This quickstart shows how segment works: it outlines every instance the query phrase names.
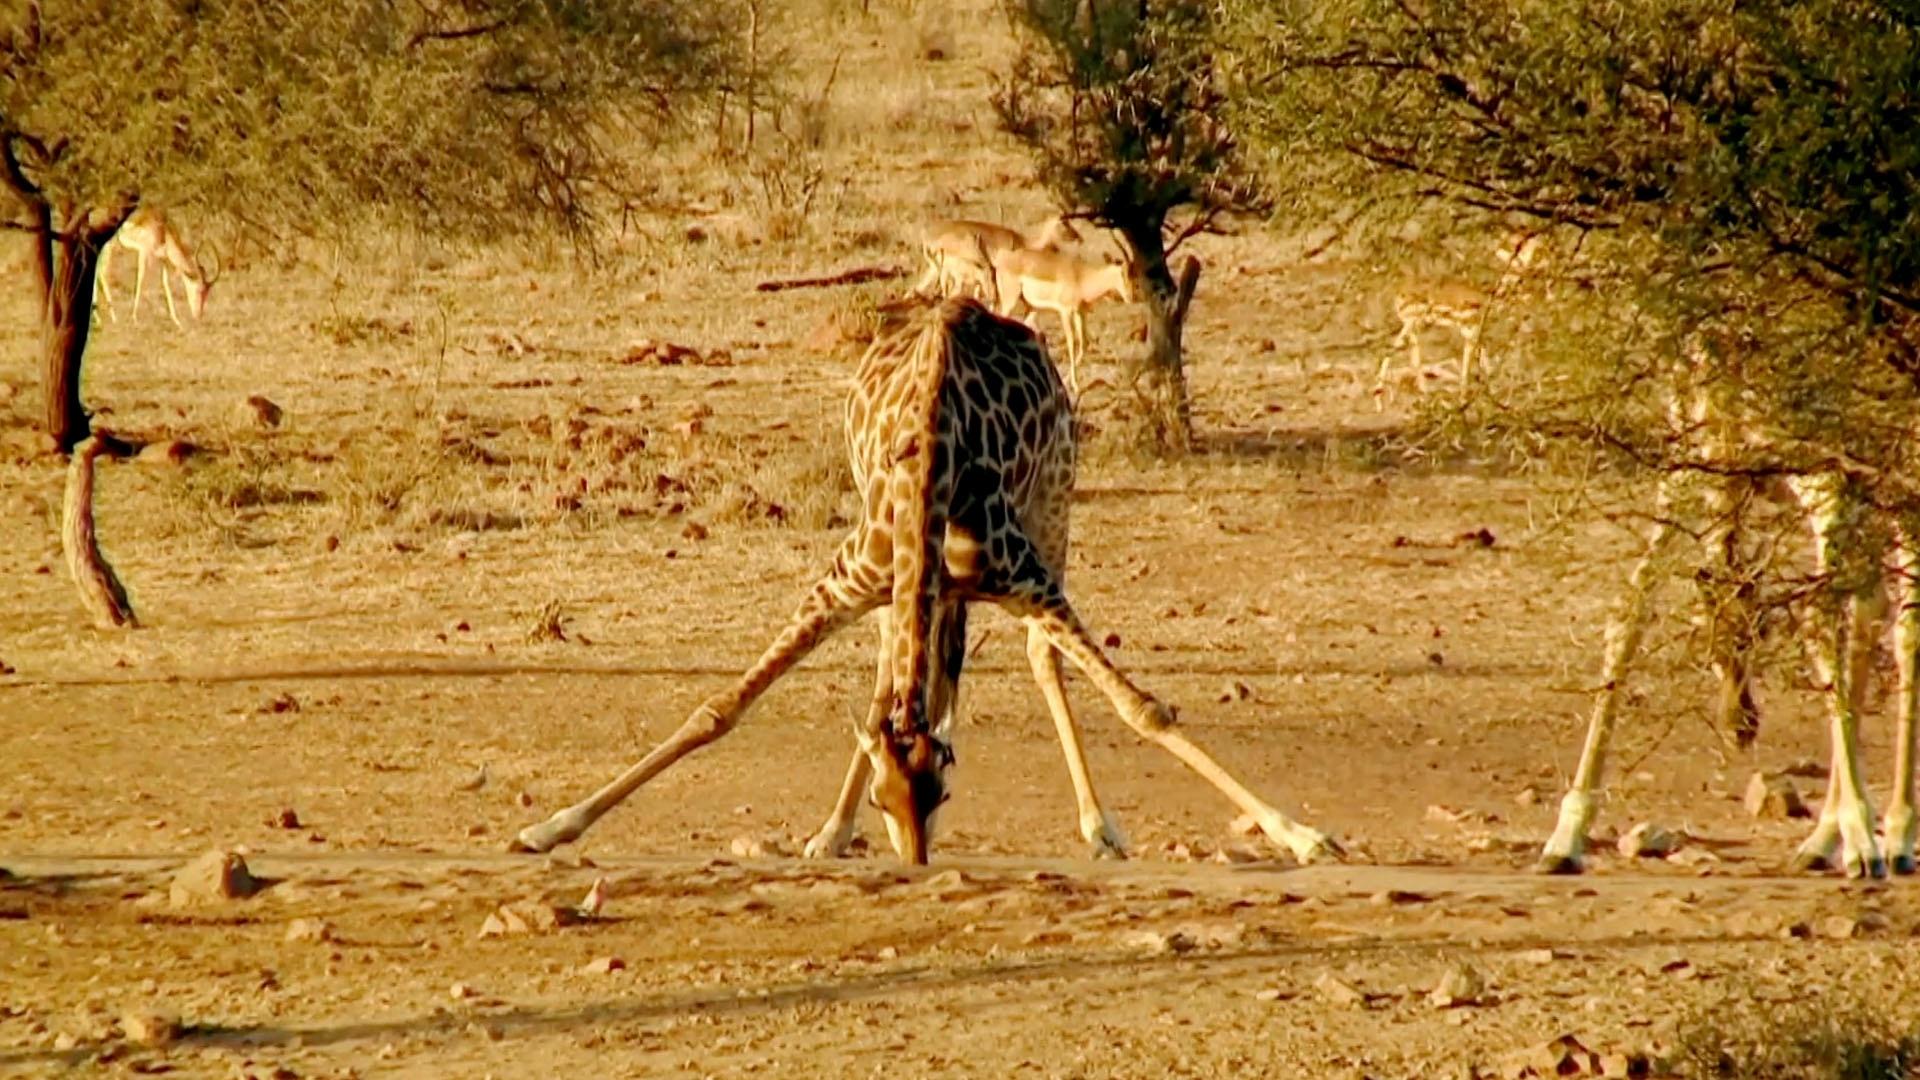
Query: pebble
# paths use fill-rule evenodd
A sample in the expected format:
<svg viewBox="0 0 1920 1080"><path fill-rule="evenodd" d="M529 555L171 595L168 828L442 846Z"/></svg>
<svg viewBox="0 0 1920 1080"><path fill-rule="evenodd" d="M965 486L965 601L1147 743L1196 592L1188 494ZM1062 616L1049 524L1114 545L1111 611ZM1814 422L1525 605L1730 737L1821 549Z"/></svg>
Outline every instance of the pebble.
<svg viewBox="0 0 1920 1080"><path fill-rule="evenodd" d="M169 888L169 901L172 906L181 907L250 897L262 889L264 884L252 875L244 859L237 853L221 850L213 850L187 864L173 879Z"/></svg>
<svg viewBox="0 0 1920 1080"><path fill-rule="evenodd" d="M1641 822L1630 829L1617 840L1616 847L1622 856L1632 858L1664 858L1680 849L1683 841L1678 834L1647 822Z"/></svg>
<svg viewBox="0 0 1920 1080"><path fill-rule="evenodd" d="M169 1045L176 1040L181 1030L177 1018L161 1012L140 1010L124 1013L120 1021L121 1031L129 1041L143 1046L160 1047Z"/></svg>
<svg viewBox="0 0 1920 1080"><path fill-rule="evenodd" d="M1436 1007L1444 1009L1478 1004L1485 991L1485 981L1474 968L1465 964L1456 964L1443 973L1435 987L1428 995L1428 1001Z"/></svg>
<svg viewBox="0 0 1920 1080"><path fill-rule="evenodd" d="M1793 783L1784 775L1770 775L1756 771L1749 780L1743 800L1748 813L1755 818L1798 818L1811 816Z"/></svg>
<svg viewBox="0 0 1920 1080"><path fill-rule="evenodd" d="M1356 987L1329 972L1323 974L1315 980L1314 987L1324 998L1334 1004L1349 1007L1365 1006L1367 996Z"/></svg>

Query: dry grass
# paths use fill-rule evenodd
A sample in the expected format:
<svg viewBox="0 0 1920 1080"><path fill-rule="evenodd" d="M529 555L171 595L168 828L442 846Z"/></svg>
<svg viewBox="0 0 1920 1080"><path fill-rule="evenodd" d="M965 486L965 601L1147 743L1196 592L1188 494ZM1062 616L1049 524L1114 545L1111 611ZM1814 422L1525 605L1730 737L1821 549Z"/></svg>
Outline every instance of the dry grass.
<svg viewBox="0 0 1920 1080"><path fill-rule="evenodd" d="M1745 987L1710 1008L1702 1008L1683 1021L1671 1062L1678 1074L1693 1078L1740 1078L1744 1080L1909 1080L1920 1075L1920 1023L1888 1001L1869 1002L1858 990L1827 986L1817 995L1784 1003L1752 993L1753 987Z"/></svg>

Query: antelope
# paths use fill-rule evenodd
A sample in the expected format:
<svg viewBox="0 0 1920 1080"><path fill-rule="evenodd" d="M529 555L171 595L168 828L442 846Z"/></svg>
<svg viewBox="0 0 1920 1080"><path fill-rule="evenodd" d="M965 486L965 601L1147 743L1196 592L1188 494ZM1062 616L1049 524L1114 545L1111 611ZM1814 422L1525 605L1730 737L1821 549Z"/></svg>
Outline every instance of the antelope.
<svg viewBox="0 0 1920 1080"><path fill-rule="evenodd" d="M1015 251L1056 251L1065 239L1080 240L1079 234L1063 216L1055 215L1024 232L997 224L968 220L937 221L928 227L921 247L926 267L914 291L925 293L930 285L937 286L941 295L950 295L970 283L979 288L988 284L992 273L991 260L1001 253Z"/></svg>
<svg viewBox="0 0 1920 1080"><path fill-rule="evenodd" d="M149 261L157 257L161 263L161 280L169 314L176 326L181 326L167 274L169 268L182 279L190 312L195 319L202 317L207 297L218 274L207 274L161 208L144 205L128 217L101 251L95 279L96 290L106 303L109 319L117 322L110 285L111 260L115 247L123 247L137 254L136 285L132 318L136 322Z"/></svg>
<svg viewBox="0 0 1920 1080"><path fill-rule="evenodd" d="M1069 384L1076 399L1079 394L1078 366L1086 348L1085 314L1092 305L1110 295L1118 296L1123 303L1135 302L1131 263L1092 262L1062 253L1014 249L993 257L994 285L998 300L998 314L1008 316L1021 306L1054 313L1061 319L1069 371Z"/></svg>
<svg viewBox="0 0 1920 1080"><path fill-rule="evenodd" d="M1493 246L1496 259L1505 266L1499 279L1490 289L1461 279L1416 279L1408 282L1395 296L1394 311L1402 326L1392 342L1392 348L1406 347L1416 379L1424 367L1419 333L1426 326L1447 326L1459 331L1463 341L1460 365L1460 381L1469 381L1490 304L1508 295L1537 257L1543 233L1510 235ZM1375 395L1383 393L1392 364L1393 353L1384 357L1376 373Z"/></svg>

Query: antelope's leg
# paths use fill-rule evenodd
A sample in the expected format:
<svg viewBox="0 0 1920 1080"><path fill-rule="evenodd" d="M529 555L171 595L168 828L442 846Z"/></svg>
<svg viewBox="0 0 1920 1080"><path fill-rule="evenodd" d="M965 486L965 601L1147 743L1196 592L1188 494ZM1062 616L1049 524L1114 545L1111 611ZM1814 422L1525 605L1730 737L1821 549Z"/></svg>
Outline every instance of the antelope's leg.
<svg viewBox="0 0 1920 1080"><path fill-rule="evenodd" d="M1340 854L1339 846L1323 833L1296 822L1256 796L1196 745L1174 729L1174 711L1136 687L1102 652L1051 581L1031 584L1002 599L1004 607L1036 629L1079 668L1110 701L1124 722L1144 738L1160 746L1212 784L1257 823L1270 840L1289 849L1302 863ZM1011 561L1018 566L1023 554L1014 551Z"/></svg>
<svg viewBox="0 0 1920 1080"><path fill-rule="evenodd" d="M1816 625L1810 648L1812 662L1828 702L1833 767L1830 773L1828 794L1818 825L1794 856L1795 867L1826 866L1835 830L1840 840L1843 871L1850 877L1884 877L1887 869L1875 836L1871 806L1861 771L1853 681L1855 669L1850 653L1854 643L1854 621L1858 615L1853 597L1842 595L1842 585L1829 580L1816 605ZM1851 513L1859 509L1846 496L1840 478L1820 475L1791 482L1796 496L1808 511L1816 538L1817 568L1822 577L1831 578L1836 571Z"/></svg>
<svg viewBox="0 0 1920 1080"><path fill-rule="evenodd" d="M110 238L108 242L102 246L95 271L95 280L97 290L105 301L109 322L118 322L111 290L111 268L114 247L118 246L116 240Z"/></svg>
<svg viewBox="0 0 1920 1080"><path fill-rule="evenodd" d="M854 581L848 568L856 565L864 541L858 532L844 542L831 572L817 582L794 616L757 662L729 688L706 699L670 737L587 799L519 832L515 849L539 853L580 837L594 822L644 784L689 753L729 733L756 698L825 639L878 605L882 595L870 583Z"/></svg>
<svg viewBox="0 0 1920 1080"><path fill-rule="evenodd" d="M1125 858L1127 842L1117 822L1101 805L1096 794L1082 747L1079 732L1064 689L1057 651L1041 628L1029 622L1027 653L1037 683L1053 718L1075 792L1080 833L1091 846L1094 858Z"/></svg>
<svg viewBox="0 0 1920 1080"><path fill-rule="evenodd" d="M1916 834L1920 829L1915 810L1915 733L1916 706L1920 706L1920 687L1916 687L1916 675L1920 665L1920 554L1914 547L1920 540L1904 522L1896 530L1892 563L1895 610L1894 637L1898 675L1898 695L1894 777L1890 802L1883 821L1883 841L1894 874L1914 873Z"/></svg>
<svg viewBox="0 0 1920 1080"><path fill-rule="evenodd" d="M174 297L171 290L170 281L170 274L167 265L163 262L160 268L160 274L163 292L166 300L169 317L178 328L183 325L177 315Z"/></svg>
<svg viewBox="0 0 1920 1080"><path fill-rule="evenodd" d="M1573 781L1561 803L1556 826L1534 867L1538 872L1554 874L1572 874L1582 872L1589 831L1597 808L1598 792L1625 682L1642 641L1649 615L1649 607L1659 574L1659 560L1676 531L1672 518L1677 482L1669 476L1660 482L1655 498L1655 522L1648 535L1643 552L1629 576L1625 596L1606 627L1602 675L1591 712L1589 726Z"/></svg>
<svg viewBox="0 0 1920 1080"><path fill-rule="evenodd" d="M142 252L138 256L136 264L136 288L131 321L137 322L147 269L150 258L146 253Z"/></svg>

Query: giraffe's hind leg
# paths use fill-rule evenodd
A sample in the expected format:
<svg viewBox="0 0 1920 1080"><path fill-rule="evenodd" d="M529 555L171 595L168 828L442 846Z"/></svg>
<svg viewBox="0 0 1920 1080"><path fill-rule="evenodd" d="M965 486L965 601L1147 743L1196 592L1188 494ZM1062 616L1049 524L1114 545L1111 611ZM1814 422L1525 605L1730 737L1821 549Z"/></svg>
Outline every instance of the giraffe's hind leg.
<svg viewBox="0 0 1920 1080"><path fill-rule="evenodd" d="M1303 863L1342 854L1340 847L1327 835L1297 822L1257 797L1206 753L1174 728L1175 718L1172 710L1140 689L1107 658L1082 625L1065 598L1058 578L1024 534L1016 528L994 538L1005 543L1004 557L996 556L995 580L983 583L982 594L993 598L1071 660L1108 699L1125 723L1146 739L1157 744L1216 787L1258 825L1271 841L1288 849Z"/></svg>
<svg viewBox="0 0 1920 1080"><path fill-rule="evenodd" d="M681 758L728 733L756 698L822 641L877 606L882 597L877 585L854 572L865 540L863 529L850 536L843 544L832 571L818 581L791 620L753 666L728 689L706 699L676 731L644 757L586 799L520 831L513 846L516 851L542 852L578 838L600 817Z"/></svg>
<svg viewBox="0 0 1920 1080"><path fill-rule="evenodd" d="M1914 547L1920 540L1909 525L1903 522L1896 535L1892 569L1895 604L1894 637L1898 675L1894 781L1890 801L1882 824L1883 841L1893 873L1905 875L1915 872L1915 846L1920 827L1915 811L1915 770L1916 706L1920 706L1920 686L1916 685L1916 668L1920 666L1920 552Z"/></svg>
<svg viewBox="0 0 1920 1080"><path fill-rule="evenodd" d="M1095 858L1126 858L1127 842L1117 822L1101 805L1093 786L1076 724L1063 686L1057 651L1041 626L1029 623L1027 651L1033 673L1054 720L1076 796L1080 833L1090 845Z"/></svg>

